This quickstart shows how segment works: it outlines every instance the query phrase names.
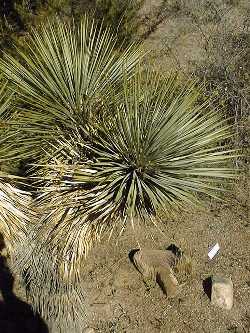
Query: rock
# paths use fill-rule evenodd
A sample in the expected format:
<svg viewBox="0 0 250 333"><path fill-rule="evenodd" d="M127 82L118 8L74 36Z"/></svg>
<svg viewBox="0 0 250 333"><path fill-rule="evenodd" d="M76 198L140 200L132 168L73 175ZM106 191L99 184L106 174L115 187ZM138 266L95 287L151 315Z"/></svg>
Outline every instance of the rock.
<svg viewBox="0 0 250 333"><path fill-rule="evenodd" d="M233 305L233 286L231 278L228 278L218 275L212 277L212 281L211 300L211 304L227 310L231 309Z"/></svg>
<svg viewBox="0 0 250 333"><path fill-rule="evenodd" d="M172 269L176 263L176 257L171 251L157 250L144 249L138 251L134 253L133 260L134 264L139 271L143 276L145 282L147 283L149 282L154 284L158 283L164 293L169 297L174 297L179 290L178 282L174 274Z"/></svg>

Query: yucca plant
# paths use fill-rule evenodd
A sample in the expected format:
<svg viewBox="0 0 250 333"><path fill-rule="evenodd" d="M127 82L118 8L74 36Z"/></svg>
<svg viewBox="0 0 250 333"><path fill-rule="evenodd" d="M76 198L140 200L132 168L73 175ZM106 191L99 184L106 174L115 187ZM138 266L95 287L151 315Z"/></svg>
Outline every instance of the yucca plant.
<svg viewBox="0 0 250 333"><path fill-rule="evenodd" d="M111 225L112 219L128 220L139 219L143 220L156 216L159 209L168 212L199 202L199 194L203 194L216 197L223 179L233 177L233 172L231 168L226 166L226 161L232 158L232 150L226 150L223 144L230 134L229 126L217 110L212 109L212 104L210 99L200 103L201 89L192 82L181 88L177 85L177 79L173 76L165 79L156 73L143 73L139 73L136 77L124 83L123 92L123 102L114 103L112 107L112 118L105 119L102 123L94 125L95 129L89 141L83 136L77 134L69 139L61 137L54 149L56 158L47 165L43 165L44 179L47 179L42 200L48 200L48 208L54 199L62 202L67 199L69 206L62 205L75 211L74 216L83 220L84 225L93 224L98 229L105 229L107 222ZM59 200L54 196L58 192ZM83 254L87 250L83 248ZM55 210L59 209L57 205Z"/></svg>
<svg viewBox="0 0 250 333"><path fill-rule="evenodd" d="M19 109L19 116L17 120L18 129L21 125L26 134L31 133L30 140L26 139L23 144L27 151L31 148L31 159L33 159L37 148L37 154L41 154L41 149L47 147L46 143L66 132L70 133L76 129L88 129L90 124L98 120L99 115L103 115L101 111L104 103L109 103L111 96L116 96L120 89L124 71L129 76L133 74L133 69L143 54L137 46L132 45L120 52L116 47L117 39L109 29L98 28L93 21L89 21L85 16L78 26L71 22L63 22L59 20L49 21L37 30L33 29L32 34L24 50L17 48L17 59L6 53L4 58L0 63L0 67L12 84L14 90L22 100L22 104Z"/></svg>
<svg viewBox="0 0 250 333"><path fill-rule="evenodd" d="M232 158L232 151L226 150L224 144L230 133L227 121L223 120L219 112L212 105L212 99L208 99L201 103L201 87L197 86L194 82L190 82L181 88L177 85L178 81L173 75L165 79L156 73L145 72L144 76L140 74L128 84L125 82L123 103L116 106L113 120L103 123L92 143L86 146L93 152L95 159L90 168L96 171L91 177L98 186L94 198L90 202L94 210L106 212L109 204L123 217L138 218L142 219L157 215L158 209L169 211L177 209L191 204L198 203L200 194L215 196L223 179L233 177L232 168L225 166L225 161ZM86 177L80 170L76 170L74 178L78 181L85 181Z"/></svg>
<svg viewBox="0 0 250 333"><path fill-rule="evenodd" d="M75 164L87 161L89 157L86 149L82 146L82 142L89 141L96 130L94 124L99 124L104 117L111 117L109 110L114 102L120 100L125 73L128 80L135 74L134 68L143 55L138 46L132 45L126 49L120 50L116 47L117 37L111 33L110 29L103 29L85 17L77 26L72 22L63 22L59 20L49 21L38 29L33 31L24 49L17 49L17 58L7 54L0 61L1 69L10 83L10 88L15 96L15 117L11 122L11 133L19 137L15 144L8 140L10 158L18 157L28 161L28 182L32 186L35 203L30 209L35 214L37 223L30 225L26 239L16 245L16 252L14 269L23 277L35 309L41 312L44 317L53 321L55 326L59 326L67 331L81 329L83 313L83 302L80 298L83 294L79 280L79 266L93 237L89 230L88 224L84 222L85 216L78 218L80 231L77 235L73 232L76 221L75 211L79 208L71 207L77 194L67 187L68 193L62 194L64 183L60 177L67 178L67 173L71 174ZM75 254L70 248L75 236L79 248ZM62 149L60 142L70 142L72 150ZM72 235L70 244L64 243L66 233ZM58 170L47 169L49 164L58 164ZM80 146L72 140L80 136Z"/></svg>
<svg viewBox="0 0 250 333"><path fill-rule="evenodd" d="M114 38L108 30L100 31L85 18L77 28L73 23L52 22L33 33L27 54L18 50L21 61L7 55L0 63L0 67L8 78L20 104L15 108L16 118L12 122L12 131L19 130L21 139L16 146L16 152L31 159L29 178L34 189L37 223L30 226L26 239L17 247L16 268L25 278L27 290L35 308L46 318L52 320L65 331L76 331L81 329L84 310L82 298L84 294L81 283L81 274L84 268L84 258L93 242L101 237L104 232L111 232L116 227L123 229L128 222L155 220L160 209L168 212L199 202L199 194L215 195L223 179L232 177L234 172L226 165L228 159L232 158L232 152L226 149L224 142L230 132L226 122L212 106L211 100L201 101L201 89L193 82L180 87L176 75L165 78L156 73L134 68L141 58L137 48L131 47L121 53L114 50Z"/></svg>

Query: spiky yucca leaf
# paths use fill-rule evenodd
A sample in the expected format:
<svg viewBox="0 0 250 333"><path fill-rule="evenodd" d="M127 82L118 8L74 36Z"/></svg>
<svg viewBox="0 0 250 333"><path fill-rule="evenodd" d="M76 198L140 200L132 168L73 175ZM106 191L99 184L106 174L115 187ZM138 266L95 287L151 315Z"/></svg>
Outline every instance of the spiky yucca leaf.
<svg viewBox="0 0 250 333"><path fill-rule="evenodd" d="M88 214L78 214L80 207L87 206L87 202L78 198L89 191L89 184L79 184L73 179L74 169L80 167L87 172L92 172L87 167L89 160L81 155L79 148L85 140L77 142L72 137L72 141L66 140L57 140L58 150L54 152L53 157L49 165L40 165L35 174L38 179L37 186L41 194L36 199L34 204L37 208L38 218L37 224L31 227L25 240L17 247L14 270L20 275L24 277L24 284L28 286L27 292L33 306L47 321L53 321L55 325L59 327L62 332L81 332L84 325L84 313L87 305L83 289L82 278L84 271L84 260L89 249L101 233L99 220L95 221L92 216L92 224Z"/></svg>
<svg viewBox="0 0 250 333"><path fill-rule="evenodd" d="M9 136L9 122L11 115L11 111L10 111L12 95L7 88L8 88L7 81L4 79L2 74L0 74L0 163L2 164L6 151L5 146L5 144ZM1 164L1 169L2 171L2 166Z"/></svg>
<svg viewBox="0 0 250 333"><path fill-rule="evenodd" d="M199 104L200 94L199 88L191 82L178 91L175 77L171 77L164 80L155 73L147 73L145 79L139 74L132 82L132 90L125 82L124 93L124 103L117 105L114 119L110 122L103 124L92 144L87 146L95 155L95 160L89 168L97 172L88 177L80 169L75 171L74 180L78 182L88 182L94 184L93 189L84 196L89 210L104 218L114 212L118 213L121 217L142 218L152 215L156 215L159 208L168 211L198 202L197 194L201 193L210 196L215 196L216 191L221 189L220 185L223 179L233 177L234 172L227 164L227 160L232 158L232 152L223 145L223 141L230 136L229 127L218 111L211 109L211 99Z"/></svg>
<svg viewBox="0 0 250 333"><path fill-rule="evenodd" d="M23 238L24 238L27 231L27 223L31 223L30 219L32 215L28 207L31 202L31 197L30 193L18 189L13 183L14 179L19 178L7 173L3 165L6 161L6 157L8 153L5 145L7 140L15 140L13 133L11 135L9 128L9 122L12 116L11 107L10 109L12 96L7 89L7 83L0 75L0 232L5 240L5 244L9 252L13 252L15 243L19 242ZM10 148L8 144L7 146L8 150Z"/></svg>
<svg viewBox="0 0 250 333"><path fill-rule="evenodd" d="M3 60L0 60L0 67L11 82L14 90L22 101L15 129L21 127L26 136L26 140L20 140L21 152L25 149L32 159L38 154L41 154L41 148L46 149L46 140L51 141L59 134L88 128L90 123L97 120L99 114L103 108L103 103L108 102L120 89L124 71L129 76L133 74L133 69L141 57L141 52L137 46L131 46L123 51L116 50L116 36L112 35L109 29L98 28L93 21L89 21L85 16L77 27L72 21L66 23L59 20L49 21L38 29L34 29L28 41L26 50L17 49L18 60L10 55L6 54Z"/></svg>
<svg viewBox="0 0 250 333"><path fill-rule="evenodd" d="M42 193L35 201L38 219L37 224L29 228L29 232L23 242L17 247L14 269L23 279L24 284L27 288L27 294L35 311L39 312L52 328L63 332L81 332L86 323L85 319L87 303L81 279L81 274L84 268L84 257L86 253L86 246L90 246L90 243L94 241L93 234L89 232L90 227L86 222L86 217L80 217L80 215L77 220L75 214L79 208L79 204L75 199L78 193L77 191L62 191L66 189L70 190L67 184L60 183L60 176L62 173L62 165L56 177L54 169L53 172L53 182L48 181ZM71 169L64 168L64 175L72 173Z"/></svg>
<svg viewBox="0 0 250 333"><path fill-rule="evenodd" d="M13 270L21 276L28 297L34 310L39 312L44 319L46 320L52 331L67 332L81 332L86 325L86 312L87 302L82 284L78 280L78 285L69 281L64 281L58 271L59 264L57 254L55 258L50 251L52 247L46 246L46 241L41 237L43 244L39 243L39 234L45 231L39 225L32 228L23 242L18 244L15 252L16 256L14 263Z"/></svg>

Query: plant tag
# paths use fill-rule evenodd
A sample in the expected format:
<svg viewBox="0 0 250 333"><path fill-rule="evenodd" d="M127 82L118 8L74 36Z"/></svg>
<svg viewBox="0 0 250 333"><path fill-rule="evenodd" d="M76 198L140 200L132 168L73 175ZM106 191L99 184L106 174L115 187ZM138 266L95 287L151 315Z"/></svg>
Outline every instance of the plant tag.
<svg viewBox="0 0 250 333"><path fill-rule="evenodd" d="M208 253L208 258L209 256L210 260L214 258L214 257L218 252L220 248L219 244L217 242L211 249Z"/></svg>

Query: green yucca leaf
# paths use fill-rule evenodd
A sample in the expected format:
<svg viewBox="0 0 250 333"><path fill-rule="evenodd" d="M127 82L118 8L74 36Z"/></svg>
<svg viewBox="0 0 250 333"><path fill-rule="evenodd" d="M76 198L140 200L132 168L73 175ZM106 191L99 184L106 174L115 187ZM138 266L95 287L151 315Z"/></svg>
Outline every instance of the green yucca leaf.
<svg viewBox="0 0 250 333"><path fill-rule="evenodd" d="M15 128L21 129L28 137L23 145L20 139L20 147L26 147L26 151L32 150L33 159L37 150L40 154L40 148L46 146L46 141L51 141L62 133L81 130L81 127L88 128L89 124L96 120L103 107L103 103L109 103L110 97L119 94L124 71L129 78L133 73L133 69L141 57L141 52L138 47L132 45L123 51L116 50L116 36L112 35L109 29L98 28L93 21L89 21L85 16L77 27L73 22L67 23L59 20L49 21L38 29L34 29L28 41L26 50L17 49L18 60L7 53L0 62L0 68L12 84L12 88L21 100Z"/></svg>
<svg viewBox="0 0 250 333"><path fill-rule="evenodd" d="M95 154L95 161L90 168L97 171L92 177L97 187L93 187L94 198L88 202L92 210L96 203L96 211L100 210L99 200L103 200L102 209L108 208L113 200L115 211L119 212L123 218L127 215L131 217L146 216L157 213L158 208L170 210L189 204L197 202L197 194L202 193L212 196L221 188L220 184L224 178L230 178L234 176L233 170L227 166L227 160L232 158L233 152L223 147L223 142L230 134L229 127L219 115L217 110L211 110L211 101L206 101L201 104L198 103L199 89L193 84L188 84L180 90L177 89L175 78L171 77L163 82L160 77L155 74L147 74L143 81L139 75L133 81L131 90L126 83L124 90L124 103L117 106L113 122L105 122L95 138L94 143L87 147ZM81 181L81 169L75 171L74 180ZM87 181L86 176L83 176L83 181ZM98 189L102 186L103 190Z"/></svg>

